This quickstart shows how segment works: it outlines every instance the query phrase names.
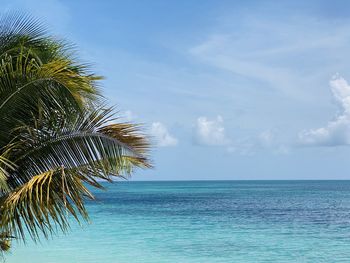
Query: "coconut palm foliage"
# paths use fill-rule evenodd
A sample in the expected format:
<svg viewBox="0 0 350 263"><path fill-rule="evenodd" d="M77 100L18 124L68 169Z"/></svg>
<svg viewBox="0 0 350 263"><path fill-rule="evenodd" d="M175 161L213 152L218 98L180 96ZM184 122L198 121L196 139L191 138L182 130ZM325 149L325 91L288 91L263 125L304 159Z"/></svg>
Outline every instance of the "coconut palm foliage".
<svg viewBox="0 0 350 263"><path fill-rule="evenodd" d="M37 241L40 236L48 237L58 230L66 231L69 227L69 214L78 220L89 218L83 203L86 198L93 199L88 186L101 188L100 179L111 181L113 176L125 177L129 175L135 167L150 168L147 154L149 146L146 138L139 130L137 125L119 122L113 118L113 111L104 105L97 87L100 77L90 72L87 66L76 61L71 47L62 41L58 41L48 35L39 22L27 16L13 14L4 16L0 20L0 194L0 238L3 242L0 247L7 248L8 240L14 237L25 240L28 236Z"/></svg>

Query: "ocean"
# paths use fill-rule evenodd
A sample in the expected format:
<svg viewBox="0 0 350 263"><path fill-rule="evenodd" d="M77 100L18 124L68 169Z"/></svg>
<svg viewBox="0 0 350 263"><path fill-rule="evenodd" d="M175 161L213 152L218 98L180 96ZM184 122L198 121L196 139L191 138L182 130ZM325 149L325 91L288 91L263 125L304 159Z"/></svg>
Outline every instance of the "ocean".
<svg viewBox="0 0 350 263"><path fill-rule="evenodd" d="M51 240L36 244L30 242L24 245L15 243L10 254L5 255L6 262L11 263L139 263L170 263L253 262L350 262L350 181L182 181L160 182L138 182L130 181L106 185L108 191L95 191L97 201L86 204L90 214L91 223L80 226L73 222L71 232L65 235L60 234Z"/></svg>

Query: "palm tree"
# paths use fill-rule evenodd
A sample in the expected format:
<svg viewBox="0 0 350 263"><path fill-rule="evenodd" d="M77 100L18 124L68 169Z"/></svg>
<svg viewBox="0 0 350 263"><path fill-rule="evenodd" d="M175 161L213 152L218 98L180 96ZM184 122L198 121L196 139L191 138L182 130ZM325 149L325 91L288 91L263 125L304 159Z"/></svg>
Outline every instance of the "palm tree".
<svg viewBox="0 0 350 263"><path fill-rule="evenodd" d="M49 36L41 23L31 17L19 14L7 14L0 19L0 195L0 247L4 250L9 249L9 240L14 237L25 240L29 237L35 241L42 236L49 237L58 229L65 231L69 229L68 214L79 220L89 218L84 205L84 199L94 199L87 186L103 188L99 180L111 181L113 176L124 177L130 175L135 167L148 168L150 164L147 153L149 148L147 138L139 130L139 126L129 123L122 123L113 118L113 109L107 107L98 90L98 82L101 78L90 71L87 65L77 62L71 45Z"/></svg>

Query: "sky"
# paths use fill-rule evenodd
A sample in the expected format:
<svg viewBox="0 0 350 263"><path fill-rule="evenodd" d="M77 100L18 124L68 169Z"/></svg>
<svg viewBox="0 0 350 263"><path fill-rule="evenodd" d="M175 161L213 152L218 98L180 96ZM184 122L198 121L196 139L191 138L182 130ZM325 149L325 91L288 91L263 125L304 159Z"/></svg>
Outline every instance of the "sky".
<svg viewBox="0 0 350 263"><path fill-rule="evenodd" d="M119 1L1 0L1 12L20 10L41 19L55 36L69 40L77 46L78 54L82 61L91 63L96 73L106 77L101 84L103 93L111 105L115 105L122 120L142 123L154 146L151 153L154 170L138 170L131 180L232 180L283 179L350 179L350 1L215 1L195 0L171 1Z"/></svg>

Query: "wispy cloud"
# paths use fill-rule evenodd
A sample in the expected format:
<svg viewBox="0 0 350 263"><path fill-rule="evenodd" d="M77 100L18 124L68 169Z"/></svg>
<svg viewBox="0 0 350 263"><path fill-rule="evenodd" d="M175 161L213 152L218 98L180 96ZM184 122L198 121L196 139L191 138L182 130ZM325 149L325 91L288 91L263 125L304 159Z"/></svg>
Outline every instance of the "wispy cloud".
<svg viewBox="0 0 350 263"><path fill-rule="evenodd" d="M152 124L150 132L151 134L154 138L157 144L157 146L162 147L176 146L178 143L178 139L174 137L174 136L170 134L166 126L160 122L154 122Z"/></svg>
<svg viewBox="0 0 350 263"><path fill-rule="evenodd" d="M350 145L350 87L346 80L338 75L335 75L330 82L330 87L333 95L341 111L334 119L330 121L323 127L315 129L305 130L299 133L299 143L303 145L310 146L327 146Z"/></svg>
<svg viewBox="0 0 350 263"><path fill-rule="evenodd" d="M329 73L330 69L333 73L337 68L344 66L340 63L335 64L333 60L340 52L348 50L347 40L350 35L350 30L342 24L334 24L305 17L291 17L278 21L272 21L257 17L243 20L238 24L228 25L219 27L205 39L189 49L189 54L200 61L209 65L260 83L260 86L269 87L293 99L303 100L312 98L310 91L315 85L315 80L320 78L321 73ZM304 24L309 24L306 29Z"/></svg>
<svg viewBox="0 0 350 263"><path fill-rule="evenodd" d="M231 143L227 148L228 153L233 153L241 155L253 155L257 153L262 151L266 151L271 152L275 154L286 154L290 152L289 148L287 144L282 142L278 137L278 133L274 131L270 130L265 130L255 135L239 138Z"/></svg>

